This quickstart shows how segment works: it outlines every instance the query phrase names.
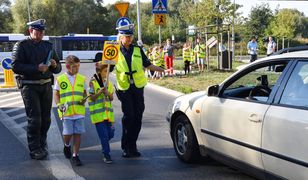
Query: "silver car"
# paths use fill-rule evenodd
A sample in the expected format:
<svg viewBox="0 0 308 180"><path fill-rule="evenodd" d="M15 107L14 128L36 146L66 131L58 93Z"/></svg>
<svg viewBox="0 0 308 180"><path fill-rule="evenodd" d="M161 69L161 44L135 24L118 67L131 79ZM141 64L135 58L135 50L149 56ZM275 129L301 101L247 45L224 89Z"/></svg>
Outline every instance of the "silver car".
<svg viewBox="0 0 308 180"><path fill-rule="evenodd" d="M207 91L197 92L179 97L170 105L167 114L167 120L170 124L170 132L176 154L178 158L186 162L194 162L201 156L210 156L231 166L242 169L247 173L261 179L266 179L275 177L289 179L308 179L308 55L308 50L302 50L268 57L254 62L239 70L219 85L210 86Z"/></svg>

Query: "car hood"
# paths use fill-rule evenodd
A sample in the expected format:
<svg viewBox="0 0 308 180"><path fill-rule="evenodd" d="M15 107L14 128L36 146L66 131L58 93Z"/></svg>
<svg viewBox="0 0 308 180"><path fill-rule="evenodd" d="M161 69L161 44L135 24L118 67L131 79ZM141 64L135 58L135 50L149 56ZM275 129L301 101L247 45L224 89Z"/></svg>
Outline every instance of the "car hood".
<svg viewBox="0 0 308 180"><path fill-rule="evenodd" d="M202 98L202 97L206 97L207 95L206 91L198 91L200 92L196 92L189 94L178 97L174 102L174 103L176 106L174 110L175 111L181 109L181 111L185 112L187 108L192 108L196 101Z"/></svg>

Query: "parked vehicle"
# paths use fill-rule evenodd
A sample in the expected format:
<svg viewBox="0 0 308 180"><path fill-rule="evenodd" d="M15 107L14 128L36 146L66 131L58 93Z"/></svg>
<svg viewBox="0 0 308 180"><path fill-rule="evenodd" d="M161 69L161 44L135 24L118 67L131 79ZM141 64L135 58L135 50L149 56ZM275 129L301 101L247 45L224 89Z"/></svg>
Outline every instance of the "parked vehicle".
<svg viewBox="0 0 308 180"><path fill-rule="evenodd" d="M201 156L210 156L229 165L245 170L244 172L262 179L266 179L274 177L290 179L303 180L308 178L308 105L308 49L299 51L270 56L256 61L236 72L219 85L210 86L207 91L197 92L179 97L170 105L167 114L167 120L170 125L170 132L176 154L183 162L194 162ZM275 66L274 71L270 70L269 66Z"/></svg>

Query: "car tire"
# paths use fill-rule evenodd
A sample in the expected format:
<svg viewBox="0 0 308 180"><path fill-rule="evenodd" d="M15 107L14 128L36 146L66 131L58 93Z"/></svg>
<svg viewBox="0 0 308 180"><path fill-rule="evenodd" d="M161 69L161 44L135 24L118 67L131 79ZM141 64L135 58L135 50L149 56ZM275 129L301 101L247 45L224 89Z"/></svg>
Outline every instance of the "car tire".
<svg viewBox="0 0 308 180"><path fill-rule="evenodd" d="M97 62L98 62L102 60L102 53L98 53L95 55L95 59L92 61Z"/></svg>
<svg viewBox="0 0 308 180"><path fill-rule="evenodd" d="M182 116L177 117L172 127L172 135L173 143L176 154L179 159L185 162L190 163L196 162L199 159L200 155L199 146L192 126L184 115L180 115Z"/></svg>

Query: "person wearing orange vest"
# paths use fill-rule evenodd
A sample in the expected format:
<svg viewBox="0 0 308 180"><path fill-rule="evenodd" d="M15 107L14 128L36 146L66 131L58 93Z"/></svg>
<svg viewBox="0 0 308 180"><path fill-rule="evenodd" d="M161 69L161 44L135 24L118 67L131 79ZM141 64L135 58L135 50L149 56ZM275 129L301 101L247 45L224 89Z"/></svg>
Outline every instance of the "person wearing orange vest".
<svg viewBox="0 0 308 180"><path fill-rule="evenodd" d="M84 117L85 117L85 104L87 93L86 91L87 87L86 82L86 78L82 75L78 73L80 65L80 61L78 57L70 55L65 60L67 72L57 77L56 82L54 89L55 91L54 96L55 102L58 108L58 115L62 121L63 127L63 131L64 147L63 152L66 158L70 159L71 158L73 165L78 166L83 165L79 158L79 151L81 140L81 134L85 133ZM72 137L73 139L73 157L71 151L71 147L70 142Z"/></svg>
<svg viewBox="0 0 308 180"><path fill-rule="evenodd" d="M112 84L109 80L107 86L107 75L108 65L99 63L96 63L96 73L92 79L89 84L90 90L89 88L90 97L88 103L89 104L90 118L93 125L94 123L96 128L98 136L101 142L103 157L104 162L108 164L113 163L110 155L110 149L109 140L114 137L114 130L115 132L114 123L114 113L111 101L113 100L114 89ZM99 75L102 78L98 78Z"/></svg>
<svg viewBox="0 0 308 180"><path fill-rule="evenodd" d="M162 72L164 71L161 67L153 66L140 47L132 44L133 38L133 24L129 24L124 26L118 27L118 39L120 43L120 49L119 58L115 68L116 73L117 85L117 95L121 102L123 115L122 122L122 132L121 147L123 151L121 156L125 158L134 157L138 157L142 154L138 151L136 143L141 129L142 119L143 113L145 108L144 99L144 88L147 83L147 79L144 72L144 68L151 69L149 70Z"/></svg>

